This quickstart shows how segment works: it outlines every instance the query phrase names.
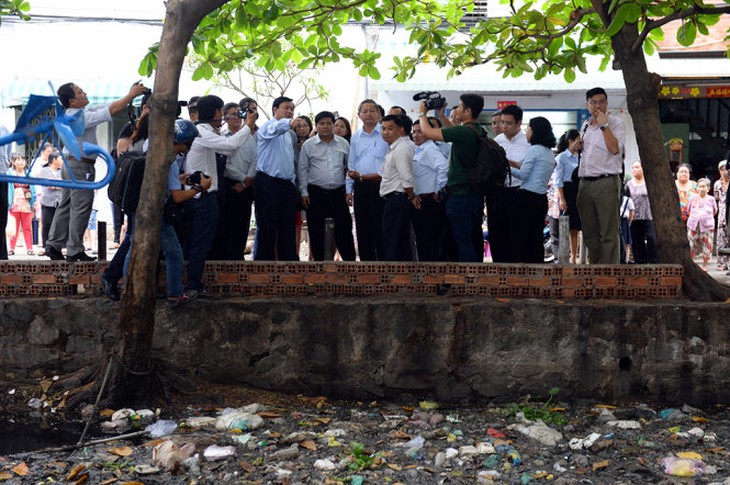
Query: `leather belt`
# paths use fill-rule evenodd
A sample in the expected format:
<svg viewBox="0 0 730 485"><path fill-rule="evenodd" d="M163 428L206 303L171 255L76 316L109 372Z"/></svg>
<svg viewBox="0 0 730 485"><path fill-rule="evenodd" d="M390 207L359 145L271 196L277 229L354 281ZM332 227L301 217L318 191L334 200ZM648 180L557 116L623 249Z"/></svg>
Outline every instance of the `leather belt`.
<svg viewBox="0 0 730 485"><path fill-rule="evenodd" d="M593 181L594 181L605 178L617 176L620 174L601 174L603 175L596 176L592 176L580 177L580 180Z"/></svg>

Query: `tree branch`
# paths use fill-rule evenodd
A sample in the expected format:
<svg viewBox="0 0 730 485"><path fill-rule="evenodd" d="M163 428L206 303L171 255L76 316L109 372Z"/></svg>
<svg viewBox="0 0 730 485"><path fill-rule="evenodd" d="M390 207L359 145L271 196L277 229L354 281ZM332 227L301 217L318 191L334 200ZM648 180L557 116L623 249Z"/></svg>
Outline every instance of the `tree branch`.
<svg viewBox="0 0 730 485"><path fill-rule="evenodd" d="M634 43L631 48L632 52L636 52L641 47L651 31L673 21L683 19L692 16L702 14L702 15L725 14L730 13L730 5L721 7L714 7L710 8L706 7L699 7L695 5L690 8L685 10L673 13L665 17L647 22L644 28Z"/></svg>

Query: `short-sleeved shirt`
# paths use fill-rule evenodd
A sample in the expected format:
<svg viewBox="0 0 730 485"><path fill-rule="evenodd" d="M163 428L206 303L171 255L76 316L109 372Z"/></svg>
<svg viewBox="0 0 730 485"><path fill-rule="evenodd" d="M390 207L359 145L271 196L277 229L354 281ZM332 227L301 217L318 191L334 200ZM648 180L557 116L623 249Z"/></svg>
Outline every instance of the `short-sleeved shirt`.
<svg viewBox="0 0 730 485"><path fill-rule="evenodd" d="M473 167L476 161L478 155L479 145L479 141L471 128L464 125L445 128L441 131L444 141L452 143L451 158L447 178L447 184L452 194L477 194L474 190L470 188L469 181L469 168ZM481 134L485 131L477 123L467 123L477 127Z"/></svg>

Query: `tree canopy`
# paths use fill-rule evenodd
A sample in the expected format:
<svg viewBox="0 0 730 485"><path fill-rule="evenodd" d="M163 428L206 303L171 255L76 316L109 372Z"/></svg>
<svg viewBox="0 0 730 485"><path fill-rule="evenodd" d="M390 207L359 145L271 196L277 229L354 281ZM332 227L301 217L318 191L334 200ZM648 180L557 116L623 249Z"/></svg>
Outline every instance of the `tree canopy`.
<svg viewBox="0 0 730 485"><path fill-rule="evenodd" d="M228 72L245 59L253 59L261 69L283 71L290 62L302 68L350 59L361 75L379 79L382 74L378 66L382 54L364 49L358 50L339 41L345 25L379 25L408 31L410 42L418 46L417 56L394 57L393 75L402 82L412 76L418 64L426 59L448 70L450 75L459 74L467 67L488 62L496 63L506 76L518 77L528 72L538 80L550 73L562 75L570 83L578 70L586 72L586 55L600 56L602 71L613 59L611 40L625 24L636 24L639 31L633 51L653 53L658 40L663 38L662 25L675 20L683 23L676 33L679 43L686 46L693 44L698 34L706 35L722 14L730 12L730 0L718 2L696 0L577 0L571 1L557 0L510 2L511 16L468 22L475 6L471 0L428 1L350 0L287 0L281 1L249 0L245 2L228 2L204 18L193 36L191 46L200 60L193 77L209 79L217 72ZM150 74L156 66L156 48L152 48L140 67L140 73Z"/></svg>

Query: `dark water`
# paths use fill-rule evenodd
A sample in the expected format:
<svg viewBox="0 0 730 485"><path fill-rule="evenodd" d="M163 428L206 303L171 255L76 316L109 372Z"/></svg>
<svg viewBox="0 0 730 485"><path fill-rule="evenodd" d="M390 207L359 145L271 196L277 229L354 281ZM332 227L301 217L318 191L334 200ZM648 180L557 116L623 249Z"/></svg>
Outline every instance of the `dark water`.
<svg viewBox="0 0 730 485"><path fill-rule="evenodd" d="M77 443L83 431L85 424L81 422L47 421L16 421L0 418L0 456L15 453L32 451L50 447L57 447ZM86 441L89 437L87 431Z"/></svg>

